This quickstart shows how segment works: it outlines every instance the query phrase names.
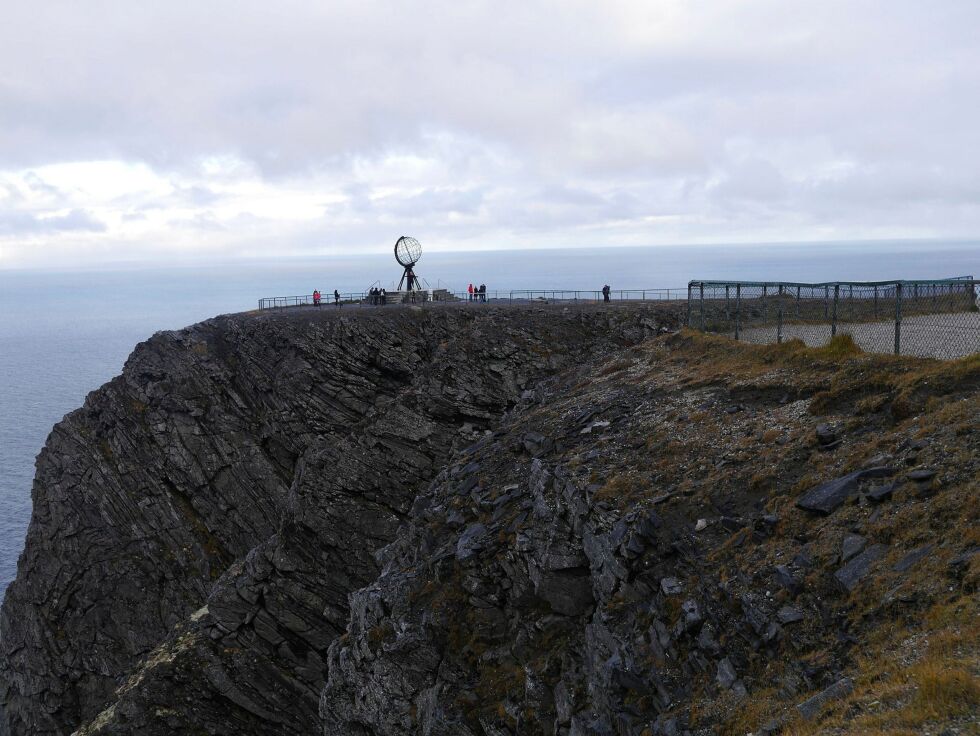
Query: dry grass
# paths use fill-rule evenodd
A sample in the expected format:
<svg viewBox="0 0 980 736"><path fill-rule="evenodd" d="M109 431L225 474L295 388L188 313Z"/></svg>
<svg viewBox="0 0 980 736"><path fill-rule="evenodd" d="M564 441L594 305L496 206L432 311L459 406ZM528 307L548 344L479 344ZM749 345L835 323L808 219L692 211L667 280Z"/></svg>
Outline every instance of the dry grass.
<svg viewBox="0 0 980 736"><path fill-rule="evenodd" d="M725 433L724 424L740 421L717 410L691 413L699 438L709 436L752 453L752 461L742 466L742 480L749 491L769 491L767 507L779 513L780 523L772 546L735 543L735 533L709 556L720 561L736 559L739 567L776 564L774 553L786 539L804 538L819 570L834 564L845 529L860 522L868 538L892 547L876 574L843 600L850 628L860 638L845 672L856 680L855 691L813 722L801 722L794 706L810 694L779 695L771 673L755 672L760 687L725 715L723 697L713 701L724 733L747 734L777 716L787 719L785 733L806 736L817 734L938 734L950 723L958 729L950 733L980 733L980 611L974 597L980 584L980 559L975 558L954 584L946 565L956 550L980 544L977 502L977 445L969 440L980 429L980 354L947 362L901 357L864 355L847 335L822 348L807 348L796 340L777 346L745 346L726 339L682 333L665 339L665 362L681 365L685 374L680 383L687 388L737 387L748 396L785 384L809 397L809 414L834 418L850 441L831 455L816 452L812 435L790 435L786 449L774 447L782 432L762 425L742 439ZM916 463L941 469L935 497L918 497L913 483L901 484L875 523L867 521L871 508L848 504L826 519L814 519L794 507L796 496L818 483L860 467L877 454L891 454L915 437L929 441ZM731 467L716 470L677 478L679 490L695 493L698 487L736 487ZM891 566L910 551L931 541L938 548L905 574L894 573ZM806 588L837 598L823 571L807 577ZM678 444L684 452L670 460L693 470L698 462L690 445ZM800 655L819 665L819 648ZM805 446L802 455L787 454L794 444ZM795 463L796 476L788 477L785 468ZM775 477L783 491L771 487Z"/></svg>

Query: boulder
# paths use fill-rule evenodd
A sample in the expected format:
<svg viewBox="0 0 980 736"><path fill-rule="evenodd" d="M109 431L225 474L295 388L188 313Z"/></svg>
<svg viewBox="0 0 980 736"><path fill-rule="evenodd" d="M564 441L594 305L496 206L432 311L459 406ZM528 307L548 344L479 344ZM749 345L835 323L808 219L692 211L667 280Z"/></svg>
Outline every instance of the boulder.
<svg viewBox="0 0 980 736"><path fill-rule="evenodd" d="M776 616L779 622L785 625L803 620L805 615L803 613L798 607L787 605L779 609Z"/></svg>
<svg viewBox="0 0 980 736"><path fill-rule="evenodd" d="M483 548L487 532L486 526L481 523L473 523L467 527L457 541L456 550L456 558L461 561L465 561L474 555Z"/></svg>
<svg viewBox="0 0 980 736"><path fill-rule="evenodd" d="M908 553L892 567L893 571L902 573L907 571L927 556L932 553L935 545L927 544Z"/></svg>
<svg viewBox="0 0 980 736"><path fill-rule="evenodd" d="M872 563L883 557L887 550L886 545L875 544L854 557L834 573L834 578L841 587L848 592L853 591L870 570Z"/></svg>
<svg viewBox="0 0 980 736"><path fill-rule="evenodd" d="M853 691L855 683L849 678L844 677L822 691L796 706L797 710L805 720L811 720L820 714L826 704L845 697Z"/></svg>
<svg viewBox="0 0 980 736"><path fill-rule="evenodd" d="M843 540L840 557L841 562L846 562L862 551L865 547L867 541L863 536L855 534L846 534Z"/></svg>
<svg viewBox="0 0 980 736"><path fill-rule="evenodd" d="M731 688L738 678L737 674L734 667L729 658L726 657L719 661L717 669L716 681L722 689L727 690Z"/></svg>
<svg viewBox="0 0 980 736"><path fill-rule="evenodd" d="M823 483L805 493L796 503L799 508L824 514L830 514L853 494L857 491L859 483L863 478L872 478L889 477L897 472L894 468L886 467L874 467L856 471L839 478Z"/></svg>
<svg viewBox="0 0 980 736"><path fill-rule="evenodd" d="M660 585L662 592L666 595L677 595L683 592L684 586L680 580L674 577L666 577L661 580Z"/></svg>

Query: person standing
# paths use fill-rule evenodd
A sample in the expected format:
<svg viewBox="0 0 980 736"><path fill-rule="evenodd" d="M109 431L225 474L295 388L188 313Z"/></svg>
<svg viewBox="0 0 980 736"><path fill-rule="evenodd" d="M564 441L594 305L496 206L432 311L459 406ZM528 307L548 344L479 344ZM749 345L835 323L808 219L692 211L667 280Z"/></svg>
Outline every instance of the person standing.
<svg viewBox="0 0 980 736"><path fill-rule="evenodd" d="M341 306L339 290L335 289L334 294L335 301L335 305L339 307Z"/></svg>
<svg viewBox="0 0 980 736"><path fill-rule="evenodd" d="M316 307L320 306L320 293L318 290L314 290L313 295L313 303Z"/></svg>
<svg viewBox="0 0 980 736"><path fill-rule="evenodd" d="M605 304L610 302L610 293L611 291L610 286L607 284L602 287L603 300Z"/></svg>
<svg viewBox="0 0 980 736"><path fill-rule="evenodd" d="M472 302L474 297L474 287L472 283L470 283L468 287L469 301Z"/></svg>
<svg viewBox="0 0 980 736"><path fill-rule="evenodd" d="M481 304L486 302L486 284L481 284L479 288L480 300Z"/></svg>
<svg viewBox="0 0 980 736"><path fill-rule="evenodd" d="M386 290L382 287L380 291L380 303L382 306L386 305L386 300L387 296L386 294Z"/></svg>

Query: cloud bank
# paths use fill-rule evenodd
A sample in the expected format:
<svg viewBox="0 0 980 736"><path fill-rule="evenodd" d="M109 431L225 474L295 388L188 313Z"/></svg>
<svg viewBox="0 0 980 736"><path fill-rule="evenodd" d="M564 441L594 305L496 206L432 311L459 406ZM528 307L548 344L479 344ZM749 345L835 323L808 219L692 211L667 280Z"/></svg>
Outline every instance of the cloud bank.
<svg viewBox="0 0 980 736"><path fill-rule="evenodd" d="M892 237L975 237L980 231L980 45L975 43L980 7L974 0L792 3L775 0L687 2L365 2L39 3L7 6L0 30L0 267L204 256L311 254L385 249L405 231L438 248L520 247Z"/></svg>

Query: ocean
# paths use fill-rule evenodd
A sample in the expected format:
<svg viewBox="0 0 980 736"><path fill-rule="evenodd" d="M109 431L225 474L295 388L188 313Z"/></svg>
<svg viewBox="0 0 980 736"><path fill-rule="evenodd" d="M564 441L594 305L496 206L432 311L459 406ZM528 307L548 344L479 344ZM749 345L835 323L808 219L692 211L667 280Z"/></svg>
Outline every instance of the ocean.
<svg viewBox="0 0 980 736"><path fill-rule="evenodd" d="M30 516L34 461L54 423L83 403L86 394L118 374L135 345L159 330L176 329L221 313L254 309L260 297L309 294L316 288L325 293L361 291L378 281L388 289L401 273L390 254L272 261L244 261L150 268L137 266L72 272L0 270L0 597L14 576ZM692 279L786 280L797 281L913 279L980 274L980 242L876 242L852 243L684 246L623 248L425 253L415 270L432 285L464 290L469 282L486 284L489 289L597 289L607 282L613 289L683 287Z"/></svg>

